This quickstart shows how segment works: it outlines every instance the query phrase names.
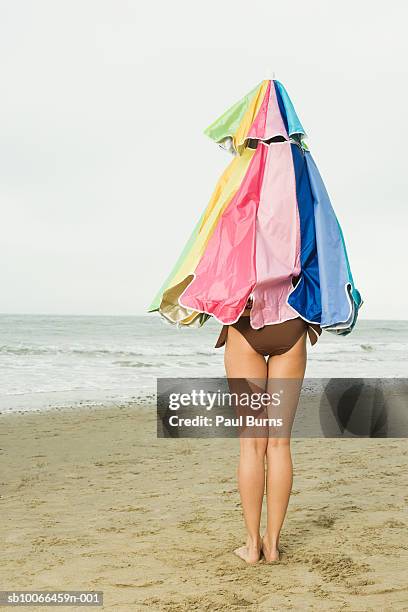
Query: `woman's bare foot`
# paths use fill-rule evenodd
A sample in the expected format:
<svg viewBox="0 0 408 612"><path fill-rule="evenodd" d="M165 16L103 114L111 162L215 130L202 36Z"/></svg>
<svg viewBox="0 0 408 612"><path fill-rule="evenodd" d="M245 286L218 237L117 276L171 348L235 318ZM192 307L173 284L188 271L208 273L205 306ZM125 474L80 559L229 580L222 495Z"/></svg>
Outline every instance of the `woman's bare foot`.
<svg viewBox="0 0 408 612"><path fill-rule="evenodd" d="M280 560L280 551L277 545L273 547L266 542L265 537L263 537L262 540L262 544L261 548L265 561L268 563L276 562Z"/></svg>
<svg viewBox="0 0 408 612"><path fill-rule="evenodd" d="M247 544L234 550L234 554L235 554L240 558L246 562L246 563L251 564L257 563L260 559L261 553L262 543L260 539L255 543L248 539Z"/></svg>

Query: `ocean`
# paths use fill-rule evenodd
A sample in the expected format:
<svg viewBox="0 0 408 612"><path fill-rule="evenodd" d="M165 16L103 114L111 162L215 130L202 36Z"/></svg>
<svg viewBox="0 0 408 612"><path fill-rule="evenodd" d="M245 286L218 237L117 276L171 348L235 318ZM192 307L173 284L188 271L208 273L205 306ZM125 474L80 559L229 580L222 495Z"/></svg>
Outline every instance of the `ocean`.
<svg viewBox="0 0 408 612"><path fill-rule="evenodd" d="M127 402L154 402L157 377L187 376L224 377L223 349L213 349L221 326L211 319L200 329L179 329L167 323L156 314L144 316L65 316L43 315L0 315L0 412L37 410L82 405L111 405ZM324 332L315 346L309 347L306 377L408 377L408 321L360 320L352 333L344 338Z"/></svg>

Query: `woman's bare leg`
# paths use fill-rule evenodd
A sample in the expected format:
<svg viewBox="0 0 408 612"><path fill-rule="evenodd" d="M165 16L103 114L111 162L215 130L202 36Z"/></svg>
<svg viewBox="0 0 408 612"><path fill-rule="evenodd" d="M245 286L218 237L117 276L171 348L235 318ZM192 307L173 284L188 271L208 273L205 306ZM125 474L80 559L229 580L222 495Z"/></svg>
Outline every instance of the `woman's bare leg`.
<svg viewBox="0 0 408 612"><path fill-rule="evenodd" d="M293 480L293 471L290 447L290 430L282 434L289 437L269 436L267 447L267 526L262 545L266 561L274 561L279 559L279 537L288 506ZM293 382L291 402L294 408L289 408L289 412L293 411L293 418L298 403L299 395L306 365L306 332L289 351L281 355L272 356L268 360L268 389L273 385L273 379L297 379Z"/></svg>
<svg viewBox="0 0 408 612"><path fill-rule="evenodd" d="M268 441L267 437L252 438L240 436L240 456L238 470L238 483L245 523L248 535L246 545L235 550L235 554L249 563L253 563L259 561L261 548L260 527L260 522L263 498L265 487L265 455ZM225 369L228 379L240 378L251 379L258 385L262 384L265 389L267 373L267 366L264 357L255 351L239 331L230 326L228 330L228 334L224 356ZM233 385L233 381L230 382L230 391Z"/></svg>

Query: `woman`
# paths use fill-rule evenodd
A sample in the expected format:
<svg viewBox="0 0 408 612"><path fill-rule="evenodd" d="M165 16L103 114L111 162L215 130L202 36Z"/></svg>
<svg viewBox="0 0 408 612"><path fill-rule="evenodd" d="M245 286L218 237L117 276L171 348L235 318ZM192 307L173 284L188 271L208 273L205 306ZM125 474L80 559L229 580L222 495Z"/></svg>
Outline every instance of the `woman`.
<svg viewBox="0 0 408 612"><path fill-rule="evenodd" d="M236 549L235 554L250 564L258 562L262 554L266 562L279 561L279 536L285 516L292 486L292 462L290 448L290 437L270 435L249 437L246 435L240 436L240 455L238 471L238 482L247 533L247 544ZM306 339L307 333L313 345L321 332L320 326L307 324L299 317L274 325L270 325L258 330L253 330L250 324L250 309L253 303L250 299L244 312L236 324L224 326L215 346L220 347L226 343L224 358L226 372L232 394L240 384L239 380L248 379L256 382L256 386L268 391L270 379L293 379L300 383L304 375L306 364ZM266 530L261 539L260 526L262 505L266 480L267 517Z"/></svg>
<svg viewBox="0 0 408 612"><path fill-rule="evenodd" d="M208 204L175 266L150 306L149 312L157 311L168 321L179 326L200 327L211 317L224 324L216 347L225 345L225 366L230 388L241 390L242 384L271 391L278 381L284 381L290 399L284 403L285 428L256 431L256 435L241 431L240 439L239 486L248 537L246 545L236 550L236 554L250 564L258 561L262 552L267 562L279 559L279 536L287 508L292 482L292 467L289 439L306 365L306 335L315 343L322 329L338 335L349 334L354 327L362 299L353 281L342 232L317 167L305 142L305 133L286 90L279 81L266 79L259 84L206 129L205 133L223 148L233 153L234 158L220 178ZM262 540L259 533L265 475L264 462L267 466L267 528Z"/></svg>

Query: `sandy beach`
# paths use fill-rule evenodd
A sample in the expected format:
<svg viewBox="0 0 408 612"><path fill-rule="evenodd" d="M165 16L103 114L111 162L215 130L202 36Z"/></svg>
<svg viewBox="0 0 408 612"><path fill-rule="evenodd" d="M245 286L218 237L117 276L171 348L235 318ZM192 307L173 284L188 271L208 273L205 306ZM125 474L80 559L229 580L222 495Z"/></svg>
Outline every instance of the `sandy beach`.
<svg viewBox="0 0 408 612"><path fill-rule="evenodd" d="M247 566L230 552L245 539L235 478L238 444L235 439L157 439L154 407L126 406L122 407L64 410L1 416L1 538L2 544L1 583L3 589L70 590L78 589L103 590L105 610L209 611L230 610L408 610L407 565L408 558L407 513L407 441L391 439L294 439L292 444L295 468L294 490L282 536L283 559L279 564Z"/></svg>

